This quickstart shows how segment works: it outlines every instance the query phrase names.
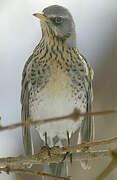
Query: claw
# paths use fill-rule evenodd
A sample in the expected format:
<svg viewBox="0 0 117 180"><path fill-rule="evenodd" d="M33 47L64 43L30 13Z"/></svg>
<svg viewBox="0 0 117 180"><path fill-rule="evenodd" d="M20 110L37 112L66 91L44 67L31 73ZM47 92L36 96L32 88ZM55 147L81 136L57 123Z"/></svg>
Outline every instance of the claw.
<svg viewBox="0 0 117 180"><path fill-rule="evenodd" d="M63 163L64 161L68 155L69 153L70 152L66 152L62 160Z"/></svg>

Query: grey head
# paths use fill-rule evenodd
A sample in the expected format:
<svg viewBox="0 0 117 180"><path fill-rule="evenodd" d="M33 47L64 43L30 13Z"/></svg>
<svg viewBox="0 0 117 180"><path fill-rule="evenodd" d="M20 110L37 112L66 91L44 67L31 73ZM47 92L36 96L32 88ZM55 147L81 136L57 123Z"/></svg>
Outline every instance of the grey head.
<svg viewBox="0 0 117 180"><path fill-rule="evenodd" d="M72 48L75 48L76 46L76 40L75 25L74 21L70 12L65 8L61 6L57 5L53 5L44 9L40 15L40 13L34 14L35 16L41 19L42 28L42 32L43 30L44 25L46 22L46 26L49 28L52 35L55 36L60 39L68 46Z"/></svg>

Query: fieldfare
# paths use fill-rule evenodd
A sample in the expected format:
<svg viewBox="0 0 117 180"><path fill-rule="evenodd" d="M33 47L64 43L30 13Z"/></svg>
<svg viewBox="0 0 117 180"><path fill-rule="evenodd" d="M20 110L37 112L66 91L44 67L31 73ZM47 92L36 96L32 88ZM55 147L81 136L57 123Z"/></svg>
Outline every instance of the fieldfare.
<svg viewBox="0 0 117 180"><path fill-rule="evenodd" d="M92 102L93 98L92 87L93 71L92 69L84 57L77 48L77 42L74 21L69 11L65 8L61 6L56 5L52 5L44 9L42 13L38 13L33 15L41 20L42 37L39 43L36 47L26 63L23 71L22 82L21 102L22 106L22 121L25 122L29 120L36 120L67 115L73 112L74 108L78 108L82 112L86 112L91 111L92 107ZM49 146L67 146L68 137L67 136L68 132L70 138L74 133L78 134L74 143L74 145L83 142L88 142L92 141L94 136L93 129L93 119L90 117L85 117L80 119L80 121L65 120L58 122L54 122L48 123L35 127L35 131L39 133L40 138L44 141L45 139L45 132L47 135L47 141ZM34 151L34 145L32 139L30 127L23 127L23 139L24 147L26 155L31 155ZM63 162L56 164L50 164L46 170L50 173L59 176L67 176L67 168L65 162ZM87 161L80 162L84 168L87 168ZM79 129L79 133L75 133L78 131Z"/></svg>

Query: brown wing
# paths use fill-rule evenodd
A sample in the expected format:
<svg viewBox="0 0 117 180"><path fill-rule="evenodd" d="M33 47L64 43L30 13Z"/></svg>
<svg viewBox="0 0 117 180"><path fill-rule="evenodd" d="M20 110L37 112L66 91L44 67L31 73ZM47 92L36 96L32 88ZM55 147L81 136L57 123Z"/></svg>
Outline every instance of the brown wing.
<svg viewBox="0 0 117 180"><path fill-rule="evenodd" d="M87 77L86 75L84 78L84 84L86 92L87 98L87 112L91 112L92 111L93 95L92 82L94 73L92 68L90 66L85 58L81 53L80 55L86 63L87 64L88 72L89 72ZM86 119L85 117L83 121L82 121L80 134L81 142L86 142L84 141L88 142L92 141L94 138L94 121L92 117L86 117Z"/></svg>
<svg viewBox="0 0 117 180"><path fill-rule="evenodd" d="M94 125L93 118L89 116L90 117L87 117L82 120L80 134L81 142L89 142L93 140L94 138ZM86 83L88 84L88 88L86 88L87 102L87 110L85 111L90 112L92 111L92 104L93 94L92 87L92 83L91 79L87 78L86 79Z"/></svg>
<svg viewBox="0 0 117 180"><path fill-rule="evenodd" d="M80 143L85 142L89 142L93 141L94 137L94 121L92 116L88 116L90 117L85 117L82 121L80 131L79 137L79 141ZM92 69L86 60L83 55L80 54L80 55L85 62L86 62L88 70L88 74L83 78L85 90L86 91L87 103L87 107L86 111L89 112L93 111L92 110L93 93L92 87L93 71ZM81 161L81 165L84 169L88 169L91 167L88 164L88 160L85 160Z"/></svg>
<svg viewBox="0 0 117 180"><path fill-rule="evenodd" d="M26 63L23 71L22 78L22 83L21 98L21 102L22 106L21 115L22 122L27 122L25 121L29 120L29 90L30 92L29 87L29 83L26 72L28 64L29 64L32 59L32 56L30 56L30 57ZM32 155L32 144L31 140L30 127L23 127L22 130L23 137L23 141L25 153L27 155Z"/></svg>

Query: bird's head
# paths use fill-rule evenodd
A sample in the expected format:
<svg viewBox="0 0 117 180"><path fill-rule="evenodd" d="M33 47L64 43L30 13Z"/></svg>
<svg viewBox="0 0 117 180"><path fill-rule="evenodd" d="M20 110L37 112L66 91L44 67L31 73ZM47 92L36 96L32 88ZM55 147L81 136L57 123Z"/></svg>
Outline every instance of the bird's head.
<svg viewBox="0 0 117 180"><path fill-rule="evenodd" d="M55 36L60 39L63 40L67 41L69 39L69 41L74 41L69 43L71 44L75 44L76 37L75 36L75 25L72 16L69 11L65 8L61 6L55 5L53 5L46 8L42 11L42 14L38 13L34 14L34 16L35 16L41 20L42 30L42 31L46 31L46 27L48 27L50 33L54 36Z"/></svg>

